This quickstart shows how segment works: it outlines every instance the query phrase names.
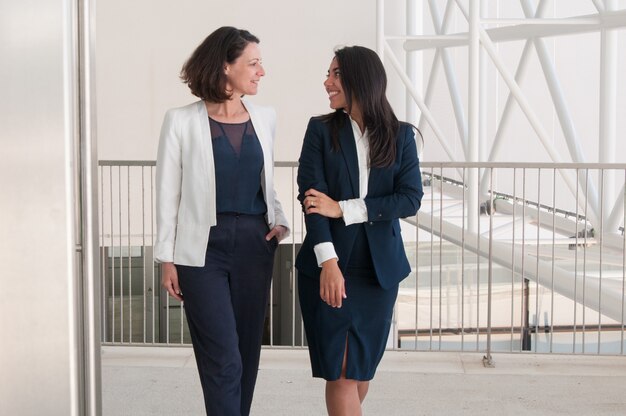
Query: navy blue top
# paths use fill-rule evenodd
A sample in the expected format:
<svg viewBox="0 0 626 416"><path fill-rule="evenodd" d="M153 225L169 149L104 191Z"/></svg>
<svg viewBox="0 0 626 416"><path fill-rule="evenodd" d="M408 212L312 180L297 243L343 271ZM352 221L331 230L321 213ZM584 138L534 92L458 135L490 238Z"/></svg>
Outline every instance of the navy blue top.
<svg viewBox="0 0 626 416"><path fill-rule="evenodd" d="M263 152L257 136L250 120L246 122L233 124L219 122L209 118L212 140L216 180L216 205L217 213L237 213L254 215L265 214L267 209L261 186L261 174L264 166Z"/></svg>

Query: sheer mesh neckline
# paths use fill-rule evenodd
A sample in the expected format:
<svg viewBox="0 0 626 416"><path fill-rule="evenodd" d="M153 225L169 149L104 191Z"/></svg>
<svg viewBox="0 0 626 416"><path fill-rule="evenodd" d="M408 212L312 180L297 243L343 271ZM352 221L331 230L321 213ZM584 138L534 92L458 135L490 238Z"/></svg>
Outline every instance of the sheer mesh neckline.
<svg viewBox="0 0 626 416"><path fill-rule="evenodd" d="M242 125L250 122L251 119L249 118L245 121L242 122L232 123L223 122L216 120L210 116L209 115L209 120L218 124L225 125Z"/></svg>
<svg viewBox="0 0 626 416"><path fill-rule="evenodd" d="M240 156L244 136L254 134L250 119L244 122L238 123L225 123L217 121L209 117L211 133L211 135L214 140L222 137L227 139L237 158Z"/></svg>

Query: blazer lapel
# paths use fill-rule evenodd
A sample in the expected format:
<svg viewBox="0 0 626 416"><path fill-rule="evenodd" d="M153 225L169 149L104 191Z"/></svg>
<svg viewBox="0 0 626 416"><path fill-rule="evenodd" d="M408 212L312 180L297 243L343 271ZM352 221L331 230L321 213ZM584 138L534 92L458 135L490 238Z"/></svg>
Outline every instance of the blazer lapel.
<svg viewBox="0 0 626 416"><path fill-rule="evenodd" d="M260 116L256 110L255 106L250 102L246 100L242 100L243 103L250 116L251 121L261 146L263 152L264 158L265 166L271 165L271 140L268 133L265 128L265 123L262 122Z"/></svg>
<svg viewBox="0 0 626 416"><path fill-rule="evenodd" d="M197 120L199 125L200 137L198 137L201 152L204 156L205 175L207 182L207 188L209 193L208 198L208 208L210 224L214 226L217 222L216 213L216 196L215 191L216 187L215 168L213 153L212 140L210 129L208 114L204 101L201 100L197 102Z"/></svg>
<svg viewBox="0 0 626 416"><path fill-rule="evenodd" d="M339 138L341 151L348 171L348 175L354 199L355 198L359 198L360 194L359 183L359 173L358 160L355 140L350 119L346 115L346 122L341 129Z"/></svg>

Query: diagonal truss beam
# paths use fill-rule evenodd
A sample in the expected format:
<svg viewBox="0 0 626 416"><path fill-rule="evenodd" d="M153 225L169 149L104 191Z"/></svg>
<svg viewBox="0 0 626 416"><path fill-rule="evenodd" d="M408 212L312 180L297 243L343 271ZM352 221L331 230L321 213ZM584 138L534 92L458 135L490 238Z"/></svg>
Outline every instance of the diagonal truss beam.
<svg viewBox="0 0 626 416"><path fill-rule="evenodd" d="M550 261L541 260L536 256L513 249L511 244L492 240L490 249L490 239L481 235L473 233L424 211L418 211L417 222L414 217L403 220L480 256L486 258L491 258L494 263L536 282L545 287L553 287L556 292L622 323L626 318L626 311L622 307L622 294L610 287L601 285L600 280L582 276L553 265ZM583 286L586 294L583 300ZM523 267L530 264L536 267Z"/></svg>

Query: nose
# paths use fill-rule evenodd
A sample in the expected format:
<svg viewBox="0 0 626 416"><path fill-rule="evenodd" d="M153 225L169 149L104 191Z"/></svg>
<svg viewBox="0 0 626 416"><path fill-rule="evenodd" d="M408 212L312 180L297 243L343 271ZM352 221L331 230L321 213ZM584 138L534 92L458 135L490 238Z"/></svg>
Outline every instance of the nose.
<svg viewBox="0 0 626 416"><path fill-rule="evenodd" d="M259 70L258 73L259 76L265 76L265 71L263 65L260 64Z"/></svg>
<svg viewBox="0 0 626 416"><path fill-rule="evenodd" d="M332 85L332 83L330 79L330 77L327 77L324 81L323 83L324 87L328 87Z"/></svg>

